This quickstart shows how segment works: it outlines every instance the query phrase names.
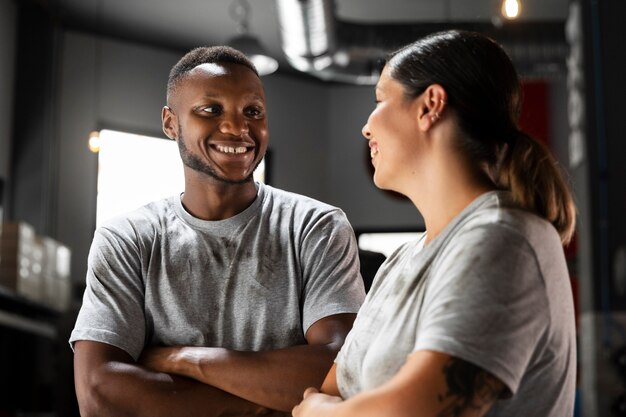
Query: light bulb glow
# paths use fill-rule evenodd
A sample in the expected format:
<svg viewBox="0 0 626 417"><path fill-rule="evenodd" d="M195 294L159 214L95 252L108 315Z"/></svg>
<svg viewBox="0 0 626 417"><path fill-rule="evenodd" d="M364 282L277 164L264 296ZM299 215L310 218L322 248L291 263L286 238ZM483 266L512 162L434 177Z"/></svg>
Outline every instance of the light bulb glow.
<svg viewBox="0 0 626 417"><path fill-rule="evenodd" d="M510 19L514 19L518 17L520 12L520 4L519 0L504 0L502 6L502 14L505 18Z"/></svg>
<svg viewBox="0 0 626 417"><path fill-rule="evenodd" d="M99 131L93 131L89 133L88 146L90 150L90 151L94 153L98 153L100 149L100 144L101 142L100 135Z"/></svg>

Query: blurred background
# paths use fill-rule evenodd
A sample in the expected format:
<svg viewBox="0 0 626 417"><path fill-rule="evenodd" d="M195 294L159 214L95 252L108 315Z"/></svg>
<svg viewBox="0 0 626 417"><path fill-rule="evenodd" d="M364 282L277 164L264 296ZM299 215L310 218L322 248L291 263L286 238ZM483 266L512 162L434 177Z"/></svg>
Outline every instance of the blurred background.
<svg viewBox="0 0 626 417"><path fill-rule="evenodd" d="M622 99L626 95L625 2L617 0L183 0L0 0L0 281L0 416L78 416L72 372L72 353L67 341L79 308L85 284L86 260L94 229L104 219L154 199L180 192L182 174L176 146L161 133L160 117L169 70L185 52L196 46L230 44L251 56L262 71L267 97L271 137L268 155L256 179L287 190L305 194L342 208L355 229L361 250L362 272L367 286L379 264L395 246L424 231L423 220L406 198L374 188L368 147L359 132L374 105L374 88L385 54L425 34L451 28L475 30L491 36L505 47L522 77L524 94L521 126L552 149L574 191L580 217L576 239L565 249L576 306L579 352L577 416L626 416L626 146Z"/></svg>

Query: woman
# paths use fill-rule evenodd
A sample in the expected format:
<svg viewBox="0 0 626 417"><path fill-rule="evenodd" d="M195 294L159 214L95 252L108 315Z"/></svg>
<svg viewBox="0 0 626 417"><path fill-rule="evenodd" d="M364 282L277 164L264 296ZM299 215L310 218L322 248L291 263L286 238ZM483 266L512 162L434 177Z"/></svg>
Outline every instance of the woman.
<svg viewBox="0 0 626 417"><path fill-rule="evenodd" d="M406 194L423 216L427 231L420 240L403 245L382 265L352 330L319 392L311 387L305 392L303 402L292 410L295 417L354 416L496 416L571 417L573 411L576 364L574 313L570 283L562 246L569 241L574 231L575 207L556 163L545 148L516 127L520 103L520 84L510 59L494 41L476 33L449 31L428 36L395 52L386 64L376 88L377 104L362 132L369 142L376 186Z"/></svg>

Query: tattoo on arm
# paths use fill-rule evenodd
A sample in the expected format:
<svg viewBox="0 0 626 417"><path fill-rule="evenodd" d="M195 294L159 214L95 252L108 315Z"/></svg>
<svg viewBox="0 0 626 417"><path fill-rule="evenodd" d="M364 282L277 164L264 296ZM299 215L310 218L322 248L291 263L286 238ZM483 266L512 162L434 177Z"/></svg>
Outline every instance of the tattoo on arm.
<svg viewBox="0 0 626 417"><path fill-rule="evenodd" d="M491 405L502 393L504 389L504 385L495 377L481 368L463 360L453 358L443 367L442 371L445 376L447 387L447 393L437 395L440 402L450 402L446 406L438 415L438 417L454 417L474 415L480 416L489 409Z"/></svg>

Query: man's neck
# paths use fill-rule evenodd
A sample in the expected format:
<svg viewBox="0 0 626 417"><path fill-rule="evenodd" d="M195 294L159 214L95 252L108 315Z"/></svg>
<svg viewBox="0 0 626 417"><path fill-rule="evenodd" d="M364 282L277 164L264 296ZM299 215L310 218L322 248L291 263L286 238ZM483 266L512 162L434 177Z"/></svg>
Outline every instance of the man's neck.
<svg viewBox="0 0 626 417"><path fill-rule="evenodd" d="M240 184L231 184L215 180L213 181L186 181L185 188L185 192L181 200L183 205L188 212L195 217L201 219L214 221L227 219L240 213L250 206L256 198L257 192L257 188L253 180Z"/></svg>

